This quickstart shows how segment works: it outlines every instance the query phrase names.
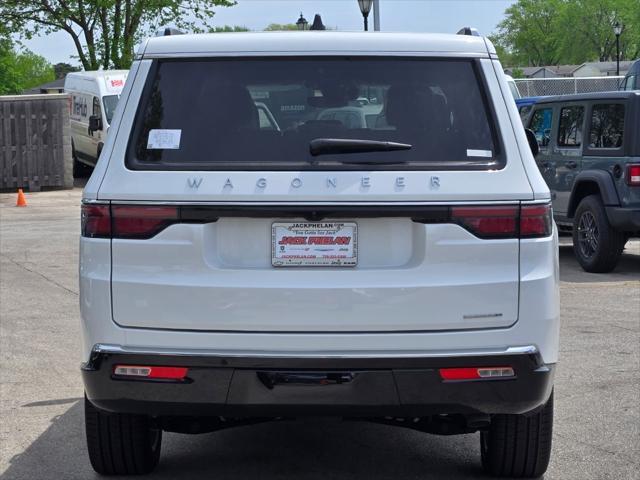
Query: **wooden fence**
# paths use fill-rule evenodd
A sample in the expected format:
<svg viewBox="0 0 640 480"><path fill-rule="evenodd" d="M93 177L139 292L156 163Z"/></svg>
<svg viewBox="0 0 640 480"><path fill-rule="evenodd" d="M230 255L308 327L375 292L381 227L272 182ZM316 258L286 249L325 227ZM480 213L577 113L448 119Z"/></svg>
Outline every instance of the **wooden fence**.
<svg viewBox="0 0 640 480"><path fill-rule="evenodd" d="M44 94L36 95L0 96L0 190L7 191L23 188L37 192L42 187L73 188L73 180L68 95L62 94Z"/></svg>

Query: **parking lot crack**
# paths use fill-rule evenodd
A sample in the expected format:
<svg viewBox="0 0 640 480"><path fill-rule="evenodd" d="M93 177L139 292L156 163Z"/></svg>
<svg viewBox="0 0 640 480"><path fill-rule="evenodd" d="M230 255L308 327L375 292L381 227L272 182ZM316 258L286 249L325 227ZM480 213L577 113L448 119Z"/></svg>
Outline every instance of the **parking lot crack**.
<svg viewBox="0 0 640 480"><path fill-rule="evenodd" d="M76 296L80 294L73 290L68 288L60 283L40 272L29 268L25 265L5 255L1 255L1 256L20 268L24 269L28 272L38 275L46 281Z"/></svg>

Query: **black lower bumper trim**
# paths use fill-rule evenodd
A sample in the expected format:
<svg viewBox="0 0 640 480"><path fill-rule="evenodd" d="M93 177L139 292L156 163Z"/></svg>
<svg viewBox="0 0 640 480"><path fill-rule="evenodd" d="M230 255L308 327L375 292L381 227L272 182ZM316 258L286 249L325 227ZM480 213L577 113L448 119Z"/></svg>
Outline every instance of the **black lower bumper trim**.
<svg viewBox="0 0 640 480"><path fill-rule="evenodd" d="M606 207L607 216L609 220L609 222L616 230L633 233L635 232L640 233L640 209L634 209L622 207Z"/></svg>
<svg viewBox="0 0 640 480"><path fill-rule="evenodd" d="M439 414L471 414L524 413L534 410L546 402L552 390L554 365L543 365L538 354L528 354L422 358L324 358L236 358L131 354L96 353L82 371L87 398L97 407L112 412L146 414L158 417L181 416L289 417L326 415L348 417L417 417ZM114 366L119 364L177 366L188 367L189 382L180 383L117 379L112 376ZM441 380L438 369L454 367L512 367L516 374L515 378L449 382Z"/></svg>

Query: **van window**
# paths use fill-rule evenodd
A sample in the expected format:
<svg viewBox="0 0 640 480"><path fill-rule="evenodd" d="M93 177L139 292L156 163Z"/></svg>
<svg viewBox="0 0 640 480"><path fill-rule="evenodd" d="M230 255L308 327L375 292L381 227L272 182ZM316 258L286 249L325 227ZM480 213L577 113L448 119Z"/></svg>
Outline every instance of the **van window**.
<svg viewBox="0 0 640 480"><path fill-rule="evenodd" d="M549 144L552 124L553 109L551 108L536 109L531 119L529 128L533 131L540 147L547 147Z"/></svg>
<svg viewBox="0 0 640 480"><path fill-rule="evenodd" d="M591 125L589 135L589 144L590 148L620 148L623 143L625 108L624 104L598 104L593 106L591 120Z"/></svg>
<svg viewBox="0 0 640 480"><path fill-rule="evenodd" d="M579 147L582 143L582 133L584 114L584 107L580 106L571 106L562 108L560 114L558 137L557 144L564 147Z"/></svg>
<svg viewBox="0 0 640 480"><path fill-rule="evenodd" d="M97 117L102 118L101 113L100 101L98 97L93 97L92 111L92 115Z"/></svg>
<svg viewBox="0 0 640 480"><path fill-rule="evenodd" d="M133 169L172 169L241 170L282 169L286 170L343 169L360 170L364 167L353 162L370 161L365 168L383 170L444 168L467 169L493 169L502 167L502 156L478 69L471 59L442 60L417 58L318 57L314 58L271 58L159 60L152 69L138 111L126 163ZM412 145L410 150L311 156L309 146L311 141L319 138L337 138L400 142ZM160 149L149 137L179 130L179 144ZM267 128L257 108L256 103L263 104L274 117L279 129Z"/></svg>
<svg viewBox="0 0 640 480"><path fill-rule="evenodd" d="M119 100L119 95L108 95L103 97L103 101L106 119L109 124L111 123L113 116Z"/></svg>

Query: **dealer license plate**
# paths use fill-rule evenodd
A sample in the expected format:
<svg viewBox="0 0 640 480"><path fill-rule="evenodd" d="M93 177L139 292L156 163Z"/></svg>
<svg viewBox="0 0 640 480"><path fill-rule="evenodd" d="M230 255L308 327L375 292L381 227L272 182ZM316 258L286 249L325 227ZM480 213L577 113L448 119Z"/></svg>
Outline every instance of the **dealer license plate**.
<svg viewBox="0 0 640 480"><path fill-rule="evenodd" d="M357 265L357 224L352 222L276 222L272 224L272 265L276 267L293 266L332 266L341 267Z"/></svg>

